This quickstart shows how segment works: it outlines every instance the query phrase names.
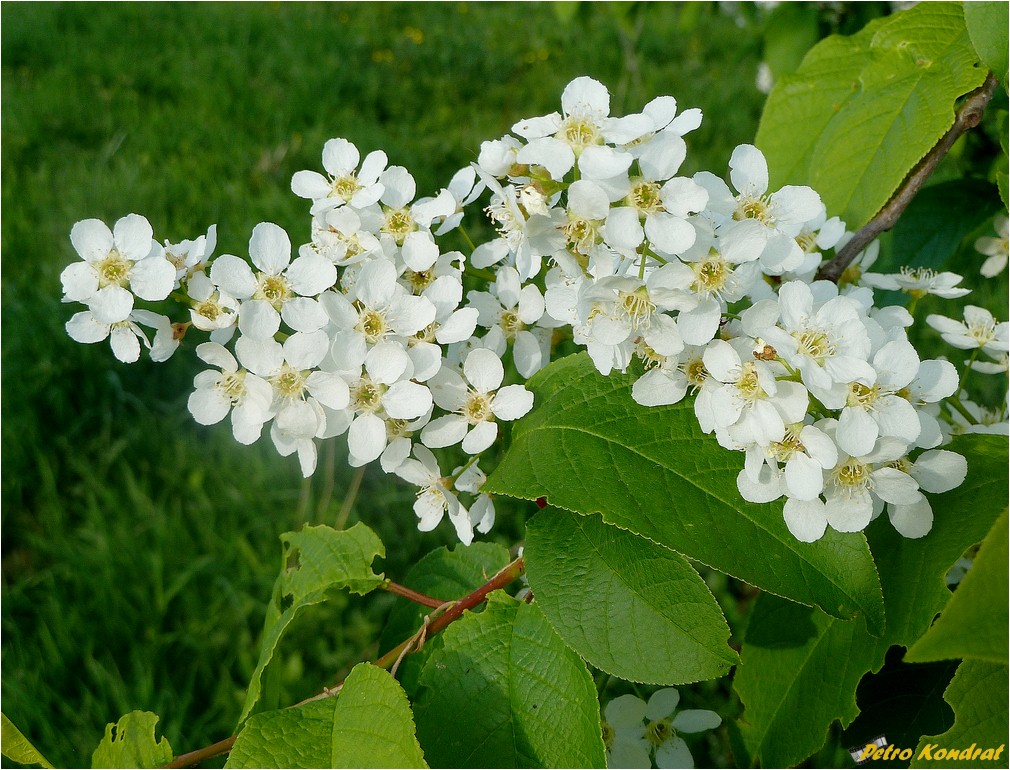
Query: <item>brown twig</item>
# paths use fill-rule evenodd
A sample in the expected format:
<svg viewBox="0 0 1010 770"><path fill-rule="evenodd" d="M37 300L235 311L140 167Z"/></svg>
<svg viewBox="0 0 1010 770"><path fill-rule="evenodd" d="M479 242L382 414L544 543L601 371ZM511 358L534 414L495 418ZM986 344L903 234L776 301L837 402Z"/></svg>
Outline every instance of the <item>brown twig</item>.
<svg viewBox="0 0 1010 770"><path fill-rule="evenodd" d="M523 558L519 557L505 567L483 585L460 600L438 605L446 607L445 612L434 619L426 618L423 628L379 658L374 664L381 668L388 669L410 652L409 647L416 645L420 633L426 638L439 632L461 616L467 610L472 609L482 603L492 591L506 587L522 574L524 567ZM211 745L176 757L162 768L183 768L195 765L200 762L229 752L238 736L234 735ZM324 688L322 692L289 707L293 708L310 702L336 696L343 685L343 681L331 688Z"/></svg>
<svg viewBox="0 0 1010 770"><path fill-rule="evenodd" d="M956 111L953 125L930 151L915 166L888 202L872 220L862 227L842 249L829 261L823 265L817 275L817 279L828 280L837 283L846 268L864 248L883 232L891 229L930 175L955 142L965 131L978 125L985 109L993 95L997 84L996 78L990 72L982 86L970 93Z"/></svg>
<svg viewBox="0 0 1010 770"><path fill-rule="evenodd" d="M381 587L390 593L400 596L418 604L434 609L438 609L444 606L446 602L420 593L392 581L388 581Z"/></svg>

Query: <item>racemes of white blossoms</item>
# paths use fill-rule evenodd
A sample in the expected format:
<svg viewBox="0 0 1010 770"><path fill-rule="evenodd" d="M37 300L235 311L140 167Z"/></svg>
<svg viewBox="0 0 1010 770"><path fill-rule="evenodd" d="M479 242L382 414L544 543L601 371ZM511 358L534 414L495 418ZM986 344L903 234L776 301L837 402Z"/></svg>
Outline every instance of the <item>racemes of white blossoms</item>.
<svg viewBox="0 0 1010 770"><path fill-rule="evenodd" d="M821 263L851 237L808 186L771 187L763 153L751 144L737 147L729 161L729 184L712 172L678 175L687 155L685 136L702 123L699 109L680 111L674 97L660 96L632 115L613 116L606 87L582 76L563 89L560 111L516 122L509 135L482 144L477 159L434 196L417 198L413 176L377 149L364 156L346 139L332 138L323 148L321 169L295 172L290 189L309 202L309 239L294 252L287 234L271 222L256 225L245 256L214 256L216 228L192 240L159 246L146 219L131 213L111 229L94 219L75 224L70 239L83 260L63 271L64 299L88 305L66 324L69 334L83 343L110 338L117 358L136 361L143 343L156 361L169 357L190 328L211 335L195 352L210 368L197 376L188 407L200 424L215 424L230 414L235 439L250 444L266 431L281 455L297 454L305 476L314 472L318 442L344 435L353 467L371 462L417 486L417 526L430 530L447 516L463 543L494 524L494 503L481 487L503 423L521 418L533 408L533 394L521 382L549 364L555 342L568 336L586 350L600 373L633 372L632 398L643 406L671 405L693 395L698 424L728 450L745 454L737 488L747 501L783 500L784 523L798 540L815 541L829 528L856 532L885 510L896 529L907 537L922 537L931 527L932 511L925 495L954 487L965 478L964 459L940 447L970 411L958 400L959 374L947 360L921 360L906 335L913 317L902 307L874 307L874 287L953 298L965 294L955 274L908 270L896 277L868 273L877 244L859 256L838 285L813 279ZM964 324L937 316L928 320L952 344L1002 361L970 361L978 371L1005 371L1007 327L969 305ZM482 209L497 235L476 245L462 228L470 210ZM189 314L177 323L134 302L164 300L171 295ZM153 343L140 326L156 330Z"/></svg>

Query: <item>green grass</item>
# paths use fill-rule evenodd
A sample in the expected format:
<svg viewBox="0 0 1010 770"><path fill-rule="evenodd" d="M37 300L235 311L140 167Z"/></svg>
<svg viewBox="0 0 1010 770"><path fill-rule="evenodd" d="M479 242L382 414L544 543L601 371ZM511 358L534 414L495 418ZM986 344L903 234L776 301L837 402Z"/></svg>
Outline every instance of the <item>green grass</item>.
<svg viewBox="0 0 1010 770"><path fill-rule="evenodd" d="M307 522L334 522L351 474L335 451L332 495L327 495L326 454L318 478L304 486L293 458L280 459L268 441L240 448L225 426L202 428L191 421L184 407L198 363L188 349L166 364L119 365L105 345L77 346L62 329L75 308L59 303L59 273L75 256L67 237L74 221L94 216L109 223L133 210L150 218L158 238L190 238L219 223L219 253L242 253L257 221L277 221L299 243L307 239L307 205L288 191L292 172L320 166L321 146L331 136L346 136L366 152L380 147L415 175L420 192L433 192L475 156L482 140L500 137L518 119L557 110L562 87L576 75L591 74L611 87L615 114L635 110L656 95L673 93L683 107L703 107L707 122L690 137L687 170L723 169L734 144L752 139L762 100L752 87L759 53L758 39L712 5L580 6L570 19L558 14L568 8L529 4L260 4L2 5L2 216L3 681L4 711L57 766L86 766L106 723L133 709L154 710L177 752L197 748L231 733L256 656L263 611L279 564L278 534ZM284 642L272 697L277 704L292 702L331 682L376 640L389 601L339 600L306 614ZM370 470L350 518L374 527L388 547L383 569L395 579L423 553L453 539L450 532L416 533L409 490ZM521 536L523 511L502 509L495 536L512 545Z"/></svg>

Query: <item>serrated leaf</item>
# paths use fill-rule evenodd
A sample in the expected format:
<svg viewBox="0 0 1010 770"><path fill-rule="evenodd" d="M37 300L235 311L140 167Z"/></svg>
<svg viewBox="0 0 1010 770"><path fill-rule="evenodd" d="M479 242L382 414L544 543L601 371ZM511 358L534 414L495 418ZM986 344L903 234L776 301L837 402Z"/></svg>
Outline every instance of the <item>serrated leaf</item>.
<svg viewBox="0 0 1010 770"><path fill-rule="evenodd" d="M909 650L905 658L910 661L929 661L956 658L973 658L1007 666L1008 632L1010 625L1010 603L1008 559L1008 533L1007 514L1005 510L984 541L972 566L949 601L936 622Z"/></svg>
<svg viewBox="0 0 1010 770"><path fill-rule="evenodd" d="M426 768L424 757L415 735L415 728L406 694L389 673L371 664L362 663L355 666L345 681L338 696L311 702L299 707L261 713L250 717L233 745L226 768Z"/></svg>
<svg viewBox="0 0 1010 770"><path fill-rule="evenodd" d="M831 615L848 619L861 613L876 634L883 630L883 611L877 575L864 536L831 531L817 543L801 544L789 533L782 518L782 502L760 505L745 502L737 491L736 478L743 465L743 454L725 451L713 436L702 434L693 411L693 398L672 406L646 408L635 403L631 395L632 375L600 376L586 353L555 361L528 382L536 397L534 409L514 425L511 447L484 487L488 491L529 499L545 496L552 505L585 514L602 513L604 521L652 540L683 555L769 591L801 603L818 606Z"/></svg>
<svg viewBox="0 0 1010 770"><path fill-rule="evenodd" d="M1005 2L966 2L964 6L964 17L969 36L975 50L982 61L1006 87L1009 65L1008 56L1008 26L1010 26L1010 6Z"/></svg>
<svg viewBox="0 0 1010 770"><path fill-rule="evenodd" d="M528 578L537 603L562 639L593 666L626 680L654 684L680 684L721 677L737 662L737 654L726 644L731 633L719 606L698 573L678 554L630 532L605 524L600 517L549 508L540 512L528 523L524 557Z"/></svg>
<svg viewBox="0 0 1010 770"><path fill-rule="evenodd" d="M559 637L539 609L497 592L491 594L486 609L479 614L466 613L441 634L442 646L429 657L420 678L421 687L414 708L418 738L432 767L605 767L600 717L595 687L584 662Z"/></svg>
<svg viewBox="0 0 1010 770"><path fill-rule="evenodd" d="M5 714L0 713L0 743L2 743L2 754L12 760L23 765L39 765L46 769L54 767L48 761L31 743L9 719Z"/></svg>
<svg viewBox="0 0 1010 770"><path fill-rule="evenodd" d="M920 191L893 228L892 247L873 267L874 272L886 273L896 272L904 265L928 267L937 270L947 269L965 237L999 210L998 191L991 183L976 179L963 179L933 185Z"/></svg>
<svg viewBox="0 0 1010 770"><path fill-rule="evenodd" d="M109 723L106 727L104 738L94 752L92 758L92 768L155 768L172 760L173 753L169 740L163 736L160 741L155 738L155 728L159 720L158 715L150 712L133 711L120 718L117 723Z"/></svg>
<svg viewBox="0 0 1010 770"><path fill-rule="evenodd" d="M923 736L915 750L911 767L957 767L1006 766L1008 729L1008 666L966 659L959 667L944 695L945 700L952 706L955 716L954 726L941 735ZM959 760L936 757L936 748L958 750ZM998 765L991 765L996 749L1002 747ZM962 761L959 754L969 749L968 755ZM983 754L987 748L990 752L988 757ZM927 745L933 747L924 754Z"/></svg>
<svg viewBox="0 0 1010 770"><path fill-rule="evenodd" d="M872 22L852 37L831 36L809 51L798 71L781 79L768 97L755 142L767 157L772 189L784 184L808 184L819 192L830 214L842 216L853 230L865 224L885 204L914 165L930 150L954 122L954 100L981 85L986 77L968 37L960 3L923 3L910 9Z"/></svg>
<svg viewBox="0 0 1010 770"><path fill-rule="evenodd" d="M951 565L972 545L984 538L997 517L996 501L1003 501L1007 484L1007 438L998 436L974 434L958 437L947 449L966 456L969 474L962 486L943 495L928 495L934 511L934 529L924 538L908 540L897 533L883 515L867 529L872 551L876 553L887 616L887 634L881 639L872 638L858 622L841 622L764 595L755 604L733 684L745 706L740 722L740 735L748 753L765 767L788 767L797 764L823 745L828 729L836 717L846 727L858 713L855 692L863 673L879 670L890 645L909 646L924 633L951 595L943 579ZM989 509L979 501L993 501Z"/></svg>
<svg viewBox="0 0 1010 770"><path fill-rule="evenodd" d="M476 541L469 546L457 545L451 549L443 547L429 553L416 563L408 572L403 581L405 586L433 598L448 600L461 598L482 585L509 563L510 557L508 550L501 545ZM379 648L381 653L388 651L417 631L432 610L398 596L380 637ZM397 671L397 678L408 693L412 695L416 687L417 678L431 648L431 644L423 646L419 653L406 656Z"/></svg>
<svg viewBox="0 0 1010 770"><path fill-rule="evenodd" d="M298 532L285 533L281 537L283 547L280 574L275 582L271 601L267 609L259 661L251 679L239 725L249 716L260 698L262 675L287 627L302 608L324 601L328 591L343 588L362 595L379 586L383 579L382 575L375 575L371 567L374 557L386 555L381 541L368 527L359 523L346 530L335 530L326 526L306 526Z"/></svg>

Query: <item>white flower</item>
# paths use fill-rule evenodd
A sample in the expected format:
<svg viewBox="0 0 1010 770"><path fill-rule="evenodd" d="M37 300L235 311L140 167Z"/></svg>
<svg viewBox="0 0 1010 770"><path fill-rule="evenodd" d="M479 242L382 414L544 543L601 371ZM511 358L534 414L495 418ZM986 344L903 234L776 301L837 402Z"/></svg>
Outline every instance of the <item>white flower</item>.
<svg viewBox="0 0 1010 770"><path fill-rule="evenodd" d="M101 321L90 310L76 313L65 325L68 335L77 342L91 344L109 339L115 357L123 363L135 363L139 358L142 344L152 350L152 360L163 361L170 357L177 345L170 322L166 317L145 310L133 310L126 319L110 323ZM157 348L153 348L147 337L138 324L155 328L159 331ZM168 339L164 339L166 328L168 333Z"/></svg>
<svg viewBox="0 0 1010 770"><path fill-rule="evenodd" d="M425 427L421 434L421 440L425 445L433 448L451 446L462 441L462 448L467 454L476 455L491 446L499 433L496 419L507 421L516 420L529 412L533 404L533 394L521 385L510 385L500 388L505 373L500 358L490 350L476 349L469 353L463 364L463 372L469 385L453 369L445 368L431 380L431 386L436 404L452 414L435 419Z"/></svg>
<svg viewBox="0 0 1010 770"><path fill-rule="evenodd" d="M943 298L958 298L968 294L971 290L956 286L964 279L960 275L950 272L938 273L931 269L922 267L914 268L905 265L898 274L881 274L867 273L862 276L862 283L867 286L889 290L899 290L918 298L931 294Z"/></svg>
<svg viewBox="0 0 1010 770"><path fill-rule="evenodd" d="M603 710L602 729L608 768L651 768L650 745L644 736L646 703L634 695L628 694L613 699L607 703Z"/></svg>
<svg viewBox="0 0 1010 770"><path fill-rule="evenodd" d="M212 263L211 280L228 294L242 302L239 312L238 326L242 334L261 339L271 338L278 331L281 320L297 332L314 332L326 324L326 314L314 297L334 285L337 279L336 267L328 260L316 254L306 254L291 261L291 245L287 234L275 224L264 222L254 228L249 244L250 258L259 271L255 275L247 262L233 255L222 255Z"/></svg>
<svg viewBox="0 0 1010 770"><path fill-rule="evenodd" d="M71 264L60 274L65 295L64 300L87 303L96 321L106 324L113 324L127 319L133 309L134 295L144 300L159 301L168 297L174 287L176 272L174 266L164 258L161 247L154 242L152 229L147 219L136 214L130 214L118 220L112 231L100 220L90 219L77 222L71 230L70 239L83 261Z"/></svg>
<svg viewBox="0 0 1010 770"><path fill-rule="evenodd" d="M468 513L451 490L451 479L442 475L436 459L430 450L420 445L415 445L413 449L416 459L407 459L395 470L396 474L407 481L420 487L413 509L419 520L418 529L425 532L433 530L447 512L462 542L469 544L472 540L472 527Z"/></svg>
<svg viewBox="0 0 1010 770"><path fill-rule="evenodd" d="M479 312L478 323L485 328L498 327L505 339L514 345L514 357L517 369L522 376L528 378L544 365L539 339L526 328L539 321L545 311L544 299L536 285L531 283L521 287L518 271L509 266L503 266L499 271L491 292L469 292L468 303Z"/></svg>
<svg viewBox="0 0 1010 770"><path fill-rule="evenodd" d="M233 327L237 321L239 306L239 302L223 290L219 290L204 272L196 272L187 284L187 292L192 301L190 312L191 321L195 327L203 331L212 332Z"/></svg>
<svg viewBox="0 0 1010 770"><path fill-rule="evenodd" d="M234 356L224 346L211 342L196 346L197 357L209 364L217 367L221 371L206 370L197 375L194 381L195 389L188 399L188 409L198 423L205 425L215 424L231 413L233 434L236 440L244 444L251 444L260 436L263 424L271 417L273 391L269 383L255 374L240 368Z"/></svg>
<svg viewBox="0 0 1010 770"><path fill-rule="evenodd" d="M694 768L694 762L686 742L680 737L680 733L695 733L714 729L721 724L721 717L713 711L700 709L689 709L675 712L680 700L679 692L674 688L664 688L653 693L647 705L645 716L649 722L645 731L645 739L654 747L656 767L661 768Z"/></svg>
<svg viewBox="0 0 1010 770"><path fill-rule="evenodd" d="M213 252L217 242L216 225L211 225L206 234L200 236L194 240L184 240L177 244L172 244L166 240L163 251L165 259L171 263L176 269L175 289L189 276L202 273Z"/></svg>
<svg viewBox="0 0 1010 770"><path fill-rule="evenodd" d="M348 204L358 208L364 208L378 201L384 190L379 178L386 165L387 159L385 153L380 150L369 153L358 171L359 152L355 145L342 138L335 138L327 141L323 148L322 161L329 178L313 171L299 171L292 176L291 189L297 196L314 201L313 214L323 212L331 208Z"/></svg>
<svg viewBox="0 0 1010 770"><path fill-rule="evenodd" d="M991 313L987 309L970 305L964 307L964 322L959 322L941 315L933 314L926 317L927 324L941 333L941 337L949 344L958 349L972 349L979 348L990 353L1004 353L1008 351L1008 343L1010 336L1010 324L1006 322L997 323Z"/></svg>
<svg viewBox="0 0 1010 770"><path fill-rule="evenodd" d="M795 423L787 426L783 439L765 447L755 444L747 448L745 466L738 477L738 488L744 499L754 502L770 502L783 494L798 500L814 500L823 491L824 471L834 467L837 461L838 451L833 440L816 426ZM779 463L784 464L784 469L780 470Z"/></svg>
<svg viewBox="0 0 1010 770"><path fill-rule="evenodd" d="M1008 219L1006 215L1000 214L995 217L993 225L998 237L982 237L977 239L974 245L976 250L987 257L980 270L982 275L990 278L1000 274L1008 265L1008 235L1010 231L1008 227Z"/></svg>

